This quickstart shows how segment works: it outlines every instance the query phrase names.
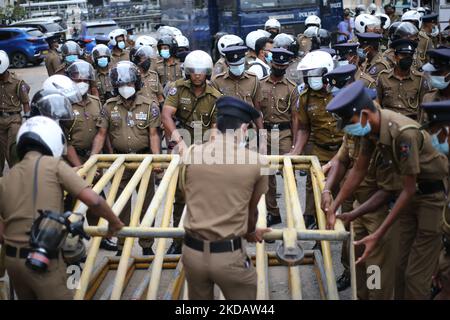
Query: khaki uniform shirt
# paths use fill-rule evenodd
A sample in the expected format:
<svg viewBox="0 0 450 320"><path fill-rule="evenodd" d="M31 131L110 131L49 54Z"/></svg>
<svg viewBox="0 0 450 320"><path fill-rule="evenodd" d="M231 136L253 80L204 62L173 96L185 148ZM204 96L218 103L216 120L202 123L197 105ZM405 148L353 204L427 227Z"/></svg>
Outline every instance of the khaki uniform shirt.
<svg viewBox="0 0 450 320"><path fill-rule="evenodd" d="M142 75L141 80L143 84L143 86L140 91L141 94L159 104L159 100L158 96L163 94L163 88L160 82L158 74L154 71L149 70L144 74Z"/></svg>
<svg viewBox="0 0 450 320"><path fill-rule="evenodd" d="M121 50L121 51L112 49L112 52L110 66L111 68L115 66L118 62L123 61L130 61L129 52L128 50Z"/></svg>
<svg viewBox="0 0 450 320"><path fill-rule="evenodd" d="M248 70L251 66L251 65L256 59L256 57L248 54L248 51L245 58L245 70Z"/></svg>
<svg viewBox="0 0 450 320"><path fill-rule="evenodd" d="M337 129L337 123L331 114L326 111L326 106L333 99L332 94L314 91L310 89L306 89L300 94L298 110L299 114L299 120L301 124L310 128L310 132L314 137L314 142L319 145L336 146L341 145L343 137L343 132Z"/></svg>
<svg viewBox="0 0 450 320"><path fill-rule="evenodd" d="M402 176L407 175L417 175L417 181L434 181L444 179L448 173L448 161L446 156L438 152L433 146L431 140L431 136L423 130L415 129L420 127L419 123L409 118L395 112L388 110L380 110L381 120L379 140L375 140L370 134L362 138L361 143L361 148L362 152L371 152L376 147L380 152L385 163L394 168L397 173ZM415 128L405 129L405 126L410 126Z"/></svg>
<svg viewBox="0 0 450 320"><path fill-rule="evenodd" d="M380 72L384 70L389 69L390 67L389 63L385 60L381 53L382 52L378 52L372 59L371 61L366 63L362 71L367 73L373 78L376 80Z"/></svg>
<svg viewBox="0 0 450 320"><path fill-rule="evenodd" d="M46 57L45 60L45 65L47 70L48 76L51 76L55 74L57 69L62 63L61 57L56 50L49 50L49 52Z"/></svg>
<svg viewBox="0 0 450 320"><path fill-rule="evenodd" d="M214 65L212 73L212 77L218 76L217 75L228 71L229 69L229 68L224 57L221 57Z"/></svg>
<svg viewBox="0 0 450 320"><path fill-rule="evenodd" d="M419 61L420 59L421 65L423 65L428 62L427 53L427 51L433 49L433 42L431 38L425 32L421 30L419 33L419 42L416 51Z"/></svg>
<svg viewBox="0 0 450 320"><path fill-rule="evenodd" d="M166 60L162 58L155 60L151 64L150 70L154 71L158 73L160 82L163 87L168 83L174 82L178 80L183 78L181 67L181 63L179 59L175 59L172 64L168 65Z"/></svg>
<svg viewBox="0 0 450 320"><path fill-rule="evenodd" d="M100 96L100 100L102 103L102 105L110 98L114 95L114 90L111 83L111 79L109 77L109 72L110 68L109 67L105 69L99 69L101 68L96 69L96 82L97 86Z"/></svg>
<svg viewBox="0 0 450 320"><path fill-rule="evenodd" d="M384 60L388 63L390 67L387 69L394 68L396 64L395 57L395 50L391 48L390 48L383 52L382 56ZM416 69L414 70L418 70L422 67L422 63L418 58L417 51L416 51L413 56L413 61L412 68Z"/></svg>
<svg viewBox="0 0 450 320"><path fill-rule="evenodd" d="M247 233L248 221L249 209L249 202L254 192L266 193L268 189L268 175L261 175L262 165L258 154L245 148L240 148L234 139L234 135L228 138L222 134L218 134L214 142L209 142L203 145L195 146L187 157L194 157L184 163L195 163L187 164L185 175L185 184L184 188L187 212L184 227L187 232L200 239L211 241L241 237ZM215 152L214 157L220 163L210 164L196 164L195 159L200 159L205 149L209 151L213 143ZM232 161L226 156L233 152ZM223 144L224 140L232 142ZM242 159L247 159L243 164Z"/></svg>
<svg viewBox="0 0 450 320"><path fill-rule="evenodd" d="M234 76L230 76L229 70L217 75L211 82L212 86L226 96L232 96L243 100L253 106L254 106L254 102L258 102L262 100L261 89L260 84L257 76L252 73L244 72L240 78L236 79Z"/></svg>
<svg viewBox="0 0 450 320"><path fill-rule="evenodd" d="M362 69L358 68L355 74L355 81L360 80L364 82L364 84L367 88L374 89L376 88L376 80L368 74L360 70Z"/></svg>
<svg viewBox="0 0 450 320"><path fill-rule="evenodd" d="M260 85L261 83L262 98L260 106L263 114L263 120L265 123L276 124L287 122L291 122L292 118L291 113L297 105L298 101L298 92L295 83L285 77L280 82L276 82L269 76L261 80Z"/></svg>
<svg viewBox="0 0 450 320"><path fill-rule="evenodd" d="M299 71L297 71L297 66L301 59L300 57L297 57L292 60L291 61L287 69L286 70L286 77L290 80L298 85L302 84L304 82L303 79L302 73Z"/></svg>
<svg viewBox="0 0 450 320"><path fill-rule="evenodd" d="M0 181L0 220L5 224L4 236L5 242L14 246L25 246L29 245L29 235L27 234L30 230L35 217L38 217L37 210L49 210L64 213L64 189L76 198L82 190L88 187L88 184L70 167L61 159L52 157L45 156L41 158L38 168L36 204L34 209L33 202L34 175L36 160L42 155L38 152L31 151L27 153L22 161L15 165Z"/></svg>
<svg viewBox="0 0 450 320"><path fill-rule="evenodd" d="M348 169L352 168L357 159L359 153L360 143L360 137L354 136L347 134L345 134L343 138L342 144L337 153L337 158L340 162L347 163L349 164Z"/></svg>
<svg viewBox="0 0 450 320"><path fill-rule="evenodd" d="M125 154L132 153L150 152L150 147L149 128L156 128L160 126L161 122L159 107L157 103L142 95L138 94L130 107L126 106L121 96L114 97L108 100L104 106L105 112L105 126L108 130L111 143L115 153L121 153Z"/></svg>
<svg viewBox="0 0 450 320"><path fill-rule="evenodd" d="M408 116L414 119L418 119L419 115L419 105L421 104L423 97L429 90L429 86L427 81L423 74L412 69L408 77L402 80L401 80L394 75L394 69L391 69L380 72L377 83L377 96L383 109L387 109L395 111Z"/></svg>
<svg viewBox="0 0 450 320"><path fill-rule="evenodd" d="M28 95L30 88L24 81L19 79L13 72L7 71L7 75L6 80L0 80L0 112L21 112L23 104L29 103L29 97Z"/></svg>
<svg viewBox="0 0 450 320"><path fill-rule="evenodd" d="M104 127L104 119L101 102L99 98L88 94L86 99L78 103L72 105L74 115L74 119L70 121L60 121L61 125L70 145L71 145L78 151L91 151L93 141L99 128Z"/></svg>
<svg viewBox="0 0 450 320"><path fill-rule="evenodd" d="M217 112L215 106L216 101L222 94L209 84L207 83L204 93L197 98L191 89L191 80L179 79L169 91L168 95L165 101L165 105L173 107L177 109L176 116L183 128L189 131L192 137L194 137L194 127L198 126L202 128L202 133L211 128L216 122L216 116Z"/></svg>
<svg viewBox="0 0 450 320"><path fill-rule="evenodd" d="M66 70L68 66L67 62L65 62L63 61L61 65L58 66L55 70L55 74L64 75L66 75Z"/></svg>

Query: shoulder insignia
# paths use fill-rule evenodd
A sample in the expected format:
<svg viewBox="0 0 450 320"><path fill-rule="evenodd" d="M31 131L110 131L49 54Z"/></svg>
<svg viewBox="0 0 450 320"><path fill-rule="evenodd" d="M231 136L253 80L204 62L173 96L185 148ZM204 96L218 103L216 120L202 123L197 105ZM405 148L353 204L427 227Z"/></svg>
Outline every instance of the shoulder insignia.
<svg viewBox="0 0 450 320"><path fill-rule="evenodd" d="M24 81L20 81L20 88L21 92L23 92L27 94L30 92L30 86Z"/></svg>
<svg viewBox="0 0 450 320"><path fill-rule="evenodd" d="M307 84L303 83L297 86L297 88L298 92L300 96L306 94L308 90L306 85Z"/></svg>
<svg viewBox="0 0 450 320"><path fill-rule="evenodd" d="M157 103L152 103L151 112L152 116L154 117L158 117L160 114L160 110L158 105L155 104Z"/></svg>
<svg viewBox="0 0 450 320"><path fill-rule="evenodd" d="M284 78L287 80L288 84L289 84L295 87L298 85L293 81L288 78Z"/></svg>
<svg viewBox="0 0 450 320"><path fill-rule="evenodd" d="M410 144L406 143L400 143L399 148L399 153L400 159L404 160L408 158L409 158L410 152L411 147Z"/></svg>
<svg viewBox="0 0 450 320"><path fill-rule="evenodd" d="M173 87L171 88L170 88L168 93L170 94L168 95L172 95L172 96L176 94L177 92L177 87Z"/></svg>
<svg viewBox="0 0 450 320"><path fill-rule="evenodd" d="M377 68L378 67L374 66L373 67L369 69L369 74L374 75L377 73Z"/></svg>

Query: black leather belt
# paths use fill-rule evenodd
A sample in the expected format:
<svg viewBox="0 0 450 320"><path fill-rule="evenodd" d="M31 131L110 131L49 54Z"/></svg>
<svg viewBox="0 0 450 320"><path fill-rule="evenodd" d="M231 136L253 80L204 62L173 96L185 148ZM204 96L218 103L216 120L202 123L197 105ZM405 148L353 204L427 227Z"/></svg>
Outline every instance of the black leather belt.
<svg viewBox="0 0 450 320"><path fill-rule="evenodd" d="M437 180L439 181L428 181L418 182L416 186L417 186L417 190L416 193L420 195L426 195L441 192L445 192L445 186L442 180Z"/></svg>
<svg viewBox="0 0 450 320"><path fill-rule="evenodd" d="M329 151L335 151L339 150L339 149L341 145L341 144L332 145L322 144L315 143L315 145L316 145L321 148Z"/></svg>
<svg viewBox="0 0 450 320"><path fill-rule="evenodd" d="M17 248L6 244L5 251L6 256L15 258L19 257L21 259L26 259L31 251L31 249L27 248ZM59 252L53 254L49 254L48 258L51 259L57 259L59 255ZM19 253L19 255L17 255L17 250Z"/></svg>
<svg viewBox="0 0 450 320"><path fill-rule="evenodd" d="M149 148L145 148L137 151L130 151L122 152L116 149L113 149L113 152L116 154L149 154L151 153Z"/></svg>
<svg viewBox="0 0 450 320"><path fill-rule="evenodd" d="M289 122L275 123L271 123L265 122L264 125L264 129L269 130L280 130L280 131L284 130L291 129L291 123Z"/></svg>
<svg viewBox="0 0 450 320"><path fill-rule="evenodd" d="M233 239L225 240L213 241L209 243L210 247L210 253L216 253L231 252L242 248L242 242L241 238L235 238ZM204 246L204 241L194 238L186 233L184 239L184 244L192 249L203 252Z"/></svg>
<svg viewBox="0 0 450 320"><path fill-rule="evenodd" d="M8 112L0 111L0 116L3 117L7 117L15 115L20 114L20 112Z"/></svg>

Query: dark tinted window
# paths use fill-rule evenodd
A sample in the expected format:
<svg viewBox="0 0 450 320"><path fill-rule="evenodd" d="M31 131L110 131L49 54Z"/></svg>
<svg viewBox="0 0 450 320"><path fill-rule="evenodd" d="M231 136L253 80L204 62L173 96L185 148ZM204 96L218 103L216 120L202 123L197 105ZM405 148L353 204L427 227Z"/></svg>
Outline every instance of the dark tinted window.
<svg viewBox="0 0 450 320"><path fill-rule="evenodd" d="M295 0L241 0L241 9L265 9L285 7L300 7L307 6L316 5L317 0L305 0L301 1Z"/></svg>
<svg viewBox="0 0 450 320"><path fill-rule="evenodd" d="M44 27L47 31L48 32L56 32L63 31L63 29L59 24L55 23L48 23L50 24L45 24Z"/></svg>
<svg viewBox="0 0 450 320"><path fill-rule="evenodd" d="M0 31L0 41L2 41L7 40L11 38L11 32L7 31Z"/></svg>
<svg viewBox="0 0 450 320"><path fill-rule="evenodd" d="M93 36L98 35L107 35L112 31L118 28L118 26L116 25L98 25L96 26L91 26L87 27L87 32L86 30L87 35Z"/></svg>

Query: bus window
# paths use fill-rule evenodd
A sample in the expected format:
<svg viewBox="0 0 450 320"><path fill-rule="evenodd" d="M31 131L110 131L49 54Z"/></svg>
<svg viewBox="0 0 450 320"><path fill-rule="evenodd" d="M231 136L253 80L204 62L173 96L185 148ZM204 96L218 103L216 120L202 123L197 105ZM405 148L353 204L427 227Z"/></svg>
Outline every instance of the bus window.
<svg viewBox="0 0 450 320"><path fill-rule="evenodd" d="M241 0L241 9L244 10L266 9L273 8L299 7L299 1L297 0L245 0ZM301 2L301 6L316 5L316 0L305 0Z"/></svg>

